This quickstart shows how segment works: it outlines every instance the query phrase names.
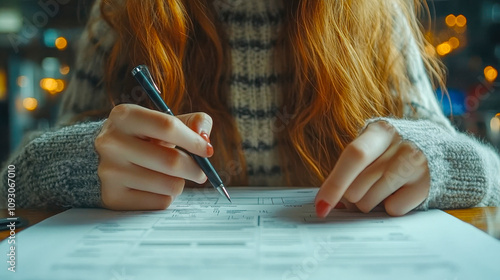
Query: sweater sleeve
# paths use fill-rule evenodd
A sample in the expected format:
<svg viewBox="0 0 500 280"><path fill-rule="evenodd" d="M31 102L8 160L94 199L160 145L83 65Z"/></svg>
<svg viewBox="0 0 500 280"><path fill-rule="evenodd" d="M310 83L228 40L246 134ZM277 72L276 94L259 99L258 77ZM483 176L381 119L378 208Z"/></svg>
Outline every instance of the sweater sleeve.
<svg viewBox="0 0 500 280"><path fill-rule="evenodd" d="M94 146L95 139L102 127L104 120L100 118L80 118L80 123L75 123L75 118L87 112L106 112L111 106L101 82L106 49L112 45L112 34L105 35L111 31L99 17L98 3L93 8L89 21L79 41L75 69L68 87L63 96L60 115L58 119L56 128L50 131L40 131L32 132L25 136L20 146L10 157L1 169L0 192L0 208L5 208L6 204L8 187L7 182L7 167L12 164L15 168L15 197L17 206L26 208L101 207L100 182L97 174L98 156ZM105 38L104 43L100 40L96 40L94 36Z"/></svg>
<svg viewBox="0 0 500 280"><path fill-rule="evenodd" d="M498 153L493 147L476 139L471 135L458 132L443 114L426 73L416 41L407 25L403 25L397 34L403 34L407 42L402 50L406 64L409 78L412 82L411 101L408 107L413 108L405 110L406 114L403 119L389 118L377 118L369 120L368 124L377 121L384 121L392 125L400 135L403 141L410 141L426 156L430 173L430 190L427 198L417 209L438 208L442 209L465 208L477 206L500 206L500 158Z"/></svg>
<svg viewBox="0 0 500 280"><path fill-rule="evenodd" d="M44 133L30 141L12 156L7 162L1 173L2 178L7 178L7 166L12 164L15 168L15 195L17 207L26 208L92 207L101 207L100 190L100 185L97 173L98 157L94 148L94 140L102 125L102 121L79 124L62 128L58 130ZM3 202L0 208L4 208L8 188L6 179L0 183L0 196Z"/></svg>

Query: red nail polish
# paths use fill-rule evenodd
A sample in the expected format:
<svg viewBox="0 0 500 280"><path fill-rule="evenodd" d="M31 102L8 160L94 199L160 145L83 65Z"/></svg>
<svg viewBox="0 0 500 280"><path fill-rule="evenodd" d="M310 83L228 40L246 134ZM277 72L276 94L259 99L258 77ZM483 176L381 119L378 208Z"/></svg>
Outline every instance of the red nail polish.
<svg viewBox="0 0 500 280"><path fill-rule="evenodd" d="M346 209L346 206L341 202L340 202L333 208L336 209Z"/></svg>
<svg viewBox="0 0 500 280"><path fill-rule="evenodd" d="M213 146L209 143L207 143L207 153L209 157L213 155L214 151Z"/></svg>
<svg viewBox="0 0 500 280"><path fill-rule="evenodd" d="M320 200L316 205L316 213L318 217L323 218L327 216L330 211L332 207L330 204L323 200Z"/></svg>
<svg viewBox="0 0 500 280"><path fill-rule="evenodd" d="M206 132L202 132L200 135L203 139L209 143L210 143L210 140L208 134Z"/></svg>

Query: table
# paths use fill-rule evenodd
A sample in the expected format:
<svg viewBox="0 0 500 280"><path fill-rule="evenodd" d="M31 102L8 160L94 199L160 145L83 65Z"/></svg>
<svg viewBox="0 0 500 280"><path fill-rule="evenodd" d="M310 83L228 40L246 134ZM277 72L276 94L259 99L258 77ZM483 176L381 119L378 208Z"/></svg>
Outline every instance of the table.
<svg viewBox="0 0 500 280"><path fill-rule="evenodd" d="M476 208L463 209L451 210L446 210L447 213L482 230L495 237L500 239L500 214L497 207L480 207ZM63 210L51 210L29 209L17 209L15 214L27 219L30 225L33 225L42 221L45 219L62 212ZM6 231L0 231L0 241L8 237L10 233L7 229ZM6 209L0 212L0 218L8 217ZM16 229L16 232L21 231L27 227ZM493 222L488 223L488 219Z"/></svg>

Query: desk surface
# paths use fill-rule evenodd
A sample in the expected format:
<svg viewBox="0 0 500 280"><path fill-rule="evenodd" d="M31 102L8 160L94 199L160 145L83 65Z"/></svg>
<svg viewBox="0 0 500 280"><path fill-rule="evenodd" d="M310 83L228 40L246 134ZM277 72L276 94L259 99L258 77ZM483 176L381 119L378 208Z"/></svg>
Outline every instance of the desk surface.
<svg viewBox="0 0 500 280"><path fill-rule="evenodd" d="M500 219L494 215L498 215L498 207L480 207L478 208L452 210L446 210L445 212L484 231L491 235L498 237L500 236ZM51 210L29 209L16 209L16 215L26 218L29 222L30 226L40 222L47 218L62 212L62 210ZM9 236L10 232L8 230L4 231L0 231L0 240L3 240ZM6 209L0 212L0 218L8 217ZM495 223L488 225L488 215L492 221L496 221ZM27 227L24 227L15 231L17 232L21 231Z"/></svg>

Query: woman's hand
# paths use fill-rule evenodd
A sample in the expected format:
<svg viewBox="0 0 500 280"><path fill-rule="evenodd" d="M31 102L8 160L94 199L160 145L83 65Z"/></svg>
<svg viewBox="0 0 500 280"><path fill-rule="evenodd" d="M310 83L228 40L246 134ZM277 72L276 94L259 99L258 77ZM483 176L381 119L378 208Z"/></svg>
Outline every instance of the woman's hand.
<svg viewBox="0 0 500 280"><path fill-rule="evenodd" d="M346 202L354 204L361 211L367 213L380 203L384 202L385 210L389 215L396 216L403 215L415 208L427 198L430 187L430 177L426 156L409 142L402 142L400 136L392 126L385 122L379 121L368 126L363 133L345 148L332 171L321 187L316 197L316 212L319 217L326 217L333 206L337 205L341 199Z"/></svg>
<svg viewBox="0 0 500 280"><path fill-rule="evenodd" d="M135 105L125 104L114 107L95 141L95 147L99 155L98 175L101 182L101 194L104 207L115 210L129 210L164 209L170 205L174 198L182 192L185 184L185 179L204 184L207 178L195 161L186 153L174 147L178 146L194 154L204 157L209 157L213 155L213 148L209 142L209 136L212 126L212 120L207 114L201 113L186 114L175 117Z"/></svg>

